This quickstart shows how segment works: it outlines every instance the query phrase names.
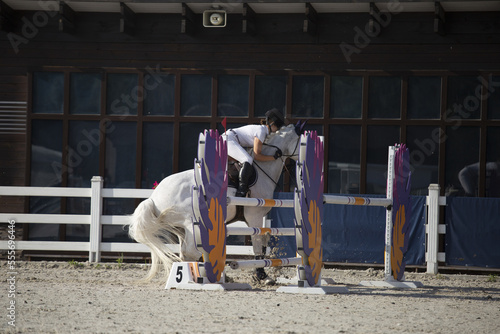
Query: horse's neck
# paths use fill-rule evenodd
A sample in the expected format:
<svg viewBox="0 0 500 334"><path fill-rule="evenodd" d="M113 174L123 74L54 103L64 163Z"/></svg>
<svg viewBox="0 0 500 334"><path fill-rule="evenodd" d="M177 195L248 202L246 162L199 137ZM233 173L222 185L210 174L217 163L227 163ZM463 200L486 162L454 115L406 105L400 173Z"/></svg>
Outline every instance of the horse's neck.
<svg viewBox="0 0 500 334"><path fill-rule="evenodd" d="M258 176L259 180L252 190L252 197L261 198L271 198L275 189L280 176L283 169L283 161L280 159L278 159L273 161L259 162L254 161L254 164L258 165L257 169L259 174ZM267 144L278 147L283 151L285 151L285 147L282 145L288 141L289 139L288 135L286 138L279 138L277 137L267 141ZM274 136L278 136L278 134L274 134Z"/></svg>
<svg viewBox="0 0 500 334"><path fill-rule="evenodd" d="M261 198L271 198L275 189L283 168L283 164L281 159L273 161L267 162L253 162L259 166L257 167L258 173L258 181L255 186L252 190L252 197Z"/></svg>

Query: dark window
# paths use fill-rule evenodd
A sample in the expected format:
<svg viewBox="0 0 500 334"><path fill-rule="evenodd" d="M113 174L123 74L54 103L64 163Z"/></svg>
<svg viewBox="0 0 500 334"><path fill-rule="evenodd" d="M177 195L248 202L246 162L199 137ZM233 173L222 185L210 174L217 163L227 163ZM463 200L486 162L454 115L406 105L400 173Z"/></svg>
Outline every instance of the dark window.
<svg viewBox="0 0 500 334"><path fill-rule="evenodd" d="M329 132L329 150L328 155L329 159L328 168L328 192L333 193L360 194L360 170L361 126L355 125L331 125Z"/></svg>
<svg viewBox="0 0 500 334"><path fill-rule="evenodd" d="M194 165L194 160L197 156L198 142L199 134L205 130L210 128L210 123L180 123L180 138L181 148L179 151L179 171L185 171L183 170L193 169Z"/></svg>
<svg viewBox="0 0 500 334"><path fill-rule="evenodd" d="M62 177L65 167L62 162L62 121L56 120L33 120L32 125L31 148L31 186L52 187L61 186ZM57 214L61 213L61 199L58 197L39 197L33 196L29 198L30 213ZM59 224L29 224L28 231L28 240L59 240Z"/></svg>
<svg viewBox="0 0 500 334"><path fill-rule="evenodd" d="M439 146L442 141L439 127L427 126L407 126L407 139L406 143L410 153L410 164L412 167L412 177L411 175L412 186L411 193L414 195L427 195L429 183L438 183Z"/></svg>
<svg viewBox="0 0 500 334"><path fill-rule="evenodd" d="M248 116L249 90L249 77L245 75L220 75L218 78L218 108L217 112L218 116Z"/></svg>
<svg viewBox="0 0 500 334"><path fill-rule="evenodd" d="M174 115L175 79L175 74L165 74L155 73L153 74L146 74L144 77L144 102L143 109L144 115L167 115L169 116Z"/></svg>
<svg viewBox="0 0 500 334"><path fill-rule="evenodd" d="M105 171L104 186L110 188L135 188L136 166L136 123L126 122L113 122L106 125L106 144ZM105 198L103 201L103 214L108 215L119 215L132 214L135 207L135 200L126 198ZM120 226L112 226L104 225L102 229L102 242L110 242L123 241L128 239L127 232Z"/></svg>
<svg viewBox="0 0 500 334"><path fill-rule="evenodd" d="M91 187L91 178L99 174L99 147L101 140L101 135L98 121L69 121L68 155L67 159L68 171L68 187Z"/></svg>
<svg viewBox="0 0 500 334"><path fill-rule="evenodd" d="M483 75L484 81L475 74L468 76L421 76L408 72L402 82L402 76L382 76L376 72L369 77L361 71L340 75L320 75L308 73L277 75L263 75L259 71L213 73L192 71L150 72L141 73L131 70L126 73L85 72L69 69L59 72L33 72L31 79L29 128L31 132L30 183L34 186L90 187L91 176L102 174L106 187L149 188L174 171L192 169L197 152L197 141L199 133L212 127L224 132L220 121L226 116L230 116L229 128L248 124L249 116L262 117L271 107L290 112L295 119L313 118L305 130L316 130L321 136L327 128L329 135L325 140L328 178L327 191L334 193L364 193L386 195L387 147L400 142L401 125L409 148L412 168L412 195L426 195L429 184L441 181L447 195L500 197L499 156L500 129L495 122L500 119L500 76ZM29 197L29 212L50 213L90 214L90 201L84 198ZM36 224L29 227L28 237L35 240L88 240L88 225L76 225ZM103 207L103 214L131 214L140 200L106 198ZM121 226L103 226L103 241L121 241L129 239ZM295 182L292 162L280 179L278 189L293 189ZM485 110L486 123L471 127L481 117L480 110ZM99 123L109 119L106 133L100 131ZM449 121L442 123L441 116L445 111ZM404 124L400 124L401 112L406 112ZM440 136L442 124L447 124L446 132ZM325 78L329 78L329 89L325 92ZM440 147L444 156L439 167ZM479 152L483 152L484 161L479 162ZM213 114L221 117L217 120L209 119ZM329 106L325 115L325 100Z"/></svg>
<svg viewBox="0 0 500 334"><path fill-rule="evenodd" d="M128 122L109 122L106 127L106 143L105 174L104 186L108 188L135 188L136 162L136 145L137 141L136 134L136 123Z"/></svg>
<svg viewBox="0 0 500 334"><path fill-rule="evenodd" d="M47 187L54 186L61 186L62 174L65 169L62 159L62 121L58 120L32 120L32 126L31 149L31 186L43 186Z"/></svg>
<svg viewBox="0 0 500 334"><path fill-rule="evenodd" d="M359 76L331 76L330 115L331 118L361 118L362 112L362 100L363 78Z"/></svg>
<svg viewBox="0 0 500 334"><path fill-rule="evenodd" d="M143 128L142 166L142 177L141 188L152 188L155 182L159 182L172 173L173 161L173 123L144 123Z"/></svg>
<svg viewBox="0 0 500 334"><path fill-rule="evenodd" d="M408 119L440 119L441 92L441 77L435 77L412 76L408 78L408 90L407 115Z"/></svg>
<svg viewBox="0 0 500 334"><path fill-rule="evenodd" d="M324 101L324 76L294 76L293 79L292 108L292 117L309 118L318 118L323 117L324 113L323 111Z"/></svg>
<svg viewBox="0 0 500 334"><path fill-rule="evenodd" d="M479 172L479 127L474 127L462 126L458 128L447 127L446 132L447 139L446 141L445 174L445 184L446 196L478 196Z"/></svg>
<svg viewBox="0 0 500 334"><path fill-rule="evenodd" d="M487 97L488 115L488 119L500 119L500 76L489 76L489 82L487 92L483 92L483 96Z"/></svg>
<svg viewBox="0 0 500 334"><path fill-rule="evenodd" d="M255 76L255 106L254 115L257 117L264 117L265 112L273 108L276 108L284 112L286 104L286 96L287 76Z"/></svg>
<svg viewBox="0 0 500 334"><path fill-rule="evenodd" d="M369 78L369 93L368 114L368 118L400 118L401 114L401 77L385 77L373 76Z"/></svg>
<svg viewBox="0 0 500 334"><path fill-rule="evenodd" d="M91 178L99 174L99 145L102 139L98 121L69 121L68 158L67 157L68 170L68 178L67 185L70 187L91 187ZM65 240L70 241L89 241L89 236L90 226L85 224L67 224L65 230L66 236ZM66 213L71 214L90 214L90 198L84 197L79 197L73 198L69 197L66 201Z"/></svg>
<svg viewBox="0 0 500 334"><path fill-rule="evenodd" d="M101 93L102 75L99 73L71 73L70 78L70 114L101 114Z"/></svg>
<svg viewBox="0 0 500 334"><path fill-rule="evenodd" d="M33 113L61 114L63 113L64 91L64 74L59 72L33 72L33 92L32 109Z"/></svg>
<svg viewBox="0 0 500 334"><path fill-rule="evenodd" d="M487 127L486 160L486 197L500 197L500 131L500 127Z"/></svg>
<svg viewBox="0 0 500 334"><path fill-rule="evenodd" d="M106 113L109 115L137 115L137 109L139 101L142 101L144 92L142 90L138 85L138 75L134 73L113 73L107 75L106 96Z"/></svg>
<svg viewBox="0 0 500 334"><path fill-rule="evenodd" d="M448 78L447 103L446 115L448 118L471 119L480 119L480 96L476 91L481 92L481 82L474 76L457 76Z"/></svg>
<svg viewBox="0 0 500 334"><path fill-rule="evenodd" d="M212 76L208 75L182 75L181 80L181 116L211 116L212 86Z"/></svg>
<svg viewBox="0 0 500 334"><path fill-rule="evenodd" d="M367 153L366 157L367 161L366 189L366 193L371 194L386 194L386 186L388 155L389 146L393 146L395 144L400 142L400 130L399 126L368 126L367 131Z"/></svg>

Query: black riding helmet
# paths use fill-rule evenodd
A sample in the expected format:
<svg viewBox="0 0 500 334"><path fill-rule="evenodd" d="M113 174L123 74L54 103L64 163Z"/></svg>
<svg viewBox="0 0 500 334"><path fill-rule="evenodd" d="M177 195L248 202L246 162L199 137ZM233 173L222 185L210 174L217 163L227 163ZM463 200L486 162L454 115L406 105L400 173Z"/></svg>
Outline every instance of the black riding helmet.
<svg viewBox="0 0 500 334"><path fill-rule="evenodd" d="M277 127L278 129L282 127L284 124L284 119L283 114L276 108L272 108L274 109L269 110L265 113L266 119L266 124L270 126L273 122Z"/></svg>

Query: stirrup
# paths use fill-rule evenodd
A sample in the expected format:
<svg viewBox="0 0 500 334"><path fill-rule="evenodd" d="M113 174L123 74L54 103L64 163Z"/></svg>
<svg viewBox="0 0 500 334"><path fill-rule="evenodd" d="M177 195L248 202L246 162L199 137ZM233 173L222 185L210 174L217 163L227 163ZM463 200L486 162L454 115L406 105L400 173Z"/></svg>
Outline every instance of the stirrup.
<svg viewBox="0 0 500 334"><path fill-rule="evenodd" d="M243 198L247 196L248 192L248 190L243 192L244 191L237 190L235 194L235 197L243 197Z"/></svg>

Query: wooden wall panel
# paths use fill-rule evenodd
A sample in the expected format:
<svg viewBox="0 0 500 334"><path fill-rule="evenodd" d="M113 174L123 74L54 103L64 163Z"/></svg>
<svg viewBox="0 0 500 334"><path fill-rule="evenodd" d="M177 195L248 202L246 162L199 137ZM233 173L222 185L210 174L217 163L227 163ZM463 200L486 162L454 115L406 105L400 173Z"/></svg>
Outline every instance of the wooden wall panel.
<svg viewBox="0 0 500 334"><path fill-rule="evenodd" d="M159 65L165 68L191 68L213 70L236 69L321 71L374 70L448 70L452 71L486 69L499 69L500 49L500 34L499 13L447 13L446 32L443 36L433 32L433 13L402 13L391 15L388 25L383 23L379 33L369 36L366 31L370 16L366 13L319 14L318 34L312 36L302 32L303 15L293 14L263 14L256 17L256 34L252 36L241 32L241 15L229 14L227 28L202 28L201 15L197 15L196 32L192 35L180 34L180 16L172 14L138 14L136 28L133 35L119 33L119 13L79 13L74 34L58 32L56 21L39 28L35 35L18 44L16 53L6 32L0 32L0 60L3 65L0 71L24 71L43 67L64 66L87 68L140 68ZM34 14L26 11L23 16L30 18ZM351 49L351 54L346 58L346 47ZM13 33L23 36L21 30Z"/></svg>
<svg viewBox="0 0 500 334"><path fill-rule="evenodd" d="M20 186L25 185L26 157L26 138L25 134L0 134L0 185L5 186ZM27 75L0 75L0 101L9 101L26 102L27 98ZM0 212L23 212L25 201L24 197L16 197L0 196Z"/></svg>

